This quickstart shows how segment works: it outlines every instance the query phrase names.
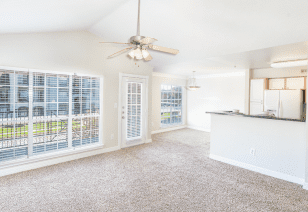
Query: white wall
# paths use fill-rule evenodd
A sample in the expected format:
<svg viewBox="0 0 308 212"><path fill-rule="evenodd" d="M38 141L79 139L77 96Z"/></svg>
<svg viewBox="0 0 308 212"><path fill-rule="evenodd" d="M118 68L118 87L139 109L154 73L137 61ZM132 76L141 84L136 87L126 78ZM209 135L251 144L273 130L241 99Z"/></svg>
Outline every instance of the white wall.
<svg viewBox="0 0 308 212"><path fill-rule="evenodd" d="M211 120L210 115L204 112L208 111L227 110L238 109L242 112L244 112L245 104L245 72L235 72L237 73L220 74L203 76L203 78L197 78L197 84L201 86L200 90L194 91L187 91L187 125L197 129L209 131L211 127Z"/></svg>
<svg viewBox="0 0 308 212"><path fill-rule="evenodd" d="M26 34L0 34L0 66L16 67L56 71L61 71L79 73L100 75L104 76L103 111L103 141L106 148L118 146L118 109L114 107L114 103L118 103L119 83L119 72L149 76L149 88L152 88L152 74L153 68L143 61L136 61L128 57L126 53L112 59L107 59L107 56L112 54L120 49L127 48L124 46L116 47L112 44L99 44L103 39L86 31L81 31L77 32L36 33ZM149 90L149 123L151 123L151 93ZM148 129L148 139L151 138L150 126ZM111 134L114 134L114 139L111 141Z"/></svg>
<svg viewBox="0 0 308 212"><path fill-rule="evenodd" d="M156 131L161 129L161 86L162 84L175 85L182 86L186 86L186 77L184 77L173 75L157 73L153 72L152 85L152 121L151 128L152 132ZM186 90L187 89L183 88L183 92L182 111L183 125L186 125L186 116L187 112L186 109Z"/></svg>
<svg viewBox="0 0 308 212"><path fill-rule="evenodd" d="M237 116L219 115L212 114L211 144L210 157L216 159L239 166L253 170L289 181L303 184L305 176L306 132L306 122L298 122L246 117ZM250 154L251 148L255 149L255 155Z"/></svg>

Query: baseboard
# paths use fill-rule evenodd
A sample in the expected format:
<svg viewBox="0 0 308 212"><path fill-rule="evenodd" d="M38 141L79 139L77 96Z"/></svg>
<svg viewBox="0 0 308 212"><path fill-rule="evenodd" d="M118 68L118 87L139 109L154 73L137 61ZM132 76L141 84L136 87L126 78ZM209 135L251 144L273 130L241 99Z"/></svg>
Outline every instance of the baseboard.
<svg viewBox="0 0 308 212"><path fill-rule="evenodd" d="M206 129L201 127L199 127L188 125L187 128L198 130L208 132L212 131L210 129Z"/></svg>
<svg viewBox="0 0 308 212"><path fill-rule="evenodd" d="M186 125L181 125L181 126L166 128L161 129L154 131L152 131L151 134L153 134L165 132L176 130L185 128L188 126Z"/></svg>
<svg viewBox="0 0 308 212"><path fill-rule="evenodd" d="M27 158L9 162L0 166L0 177L17 173L30 170L39 168L65 162L83 158L109 152L115 151L120 149L118 146L109 148L103 148L103 145L94 147L82 148L60 151L62 152L51 153L43 155L34 156L30 158Z"/></svg>
<svg viewBox="0 0 308 212"><path fill-rule="evenodd" d="M255 166L245 163L240 162L230 159L215 155L211 154L209 156L211 159L226 163L232 165L236 166L256 172L273 177L287 181L299 184L304 185L305 182L303 178L300 178L282 173L270 170ZM308 183L306 186L306 189L308 189Z"/></svg>
<svg viewBox="0 0 308 212"><path fill-rule="evenodd" d="M145 143L151 143L152 141L152 139L147 139Z"/></svg>

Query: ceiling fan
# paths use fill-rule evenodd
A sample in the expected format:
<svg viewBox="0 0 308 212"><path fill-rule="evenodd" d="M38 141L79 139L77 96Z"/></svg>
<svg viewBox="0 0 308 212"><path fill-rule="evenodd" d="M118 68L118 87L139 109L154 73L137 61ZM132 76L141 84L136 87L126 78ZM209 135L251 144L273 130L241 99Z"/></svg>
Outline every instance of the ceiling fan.
<svg viewBox="0 0 308 212"><path fill-rule="evenodd" d="M107 57L109 58L113 58L111 57L118 55L116 54L122 53L126 51L131 50L128 55L132 58L136 58L137 60L144 59L145 61L149 61L153 59L147 49L150 49L167 53L174 54L178 54L179 50L172 49L155 45L151 44L156 41L157 41L155 38L140 36L140 0L139 0L138 7L138 12L137 31L137 35L130 38L130 43L110 42L99 42L102 43L108 43L123 44L127 44L132 46L127 48L126 48Z"/></svg>

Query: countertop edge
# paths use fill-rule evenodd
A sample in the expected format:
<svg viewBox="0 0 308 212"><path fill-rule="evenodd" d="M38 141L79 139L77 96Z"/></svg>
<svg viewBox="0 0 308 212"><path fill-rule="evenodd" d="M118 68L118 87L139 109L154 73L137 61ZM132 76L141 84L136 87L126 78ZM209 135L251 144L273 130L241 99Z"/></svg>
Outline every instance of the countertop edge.
<svg viewBox="0 0 308 212"><path fill-rule="evenodd" d="M304 120L295 119L279 118L271 116L263 116L249 115L237 113L223 112L206 112L204 113L213 114L220 115L237 116L246 117L255 118L268 119L277 120L286 121L303 122L307 122Z"/></svg>

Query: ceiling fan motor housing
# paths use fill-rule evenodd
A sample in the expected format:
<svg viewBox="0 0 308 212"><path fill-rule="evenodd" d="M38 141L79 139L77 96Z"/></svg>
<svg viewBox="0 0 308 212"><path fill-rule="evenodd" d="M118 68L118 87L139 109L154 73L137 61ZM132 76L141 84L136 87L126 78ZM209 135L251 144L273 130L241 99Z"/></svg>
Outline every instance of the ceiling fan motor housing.
<svg viewBox="0 0 308 212"><path fill-rule="evenodd" d="M133 42L140 43L140 39L141 40L145 38L145 36L133 36L130 38L130 42L133 43Z"/></svg>

